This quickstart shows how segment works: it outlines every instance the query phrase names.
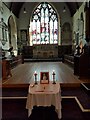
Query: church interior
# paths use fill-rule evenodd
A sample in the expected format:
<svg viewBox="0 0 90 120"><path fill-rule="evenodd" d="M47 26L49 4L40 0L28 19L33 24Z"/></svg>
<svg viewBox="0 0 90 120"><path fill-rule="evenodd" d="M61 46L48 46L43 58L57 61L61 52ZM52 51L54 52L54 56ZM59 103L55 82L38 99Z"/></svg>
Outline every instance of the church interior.
<svg viewBox="0 0 90 120"><path fill-rule="evenodd" d="M56 1L41 1L25 0L21 2L16 0L15 2L7 0L8 1L0 0L0 116L1 120L37 120L35 119L44 120L71 120L69 119L78 120L90 120L90 0L81 1L75 0ZM43 86L43 91L33 91L38 87ZM42 105L40 102L41 100L44 101ZM52 96L53 100L49 97ZM46 80L45 84L43 80ZM31 108L31 113L29 114L30 110ZM55 98L56 101L54 101L54 96ZM33 106L30 108L28 107Z"/></svg>

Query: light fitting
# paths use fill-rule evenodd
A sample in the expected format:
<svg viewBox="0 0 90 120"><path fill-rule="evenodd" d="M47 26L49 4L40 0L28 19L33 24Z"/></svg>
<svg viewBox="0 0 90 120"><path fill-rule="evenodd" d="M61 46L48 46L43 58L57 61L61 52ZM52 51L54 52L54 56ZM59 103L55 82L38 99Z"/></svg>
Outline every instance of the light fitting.
<svg viewBox="0 0 90 120"><path fill-rule="evenodd" d="M66 12L66 9L64 5L63 12Z"/></svg>
<svg viewBox="0 0 90 120"><path fill-rule="evenodd" d="M27 13L25 7L24 10L24 14L26 14Z"/></svg>

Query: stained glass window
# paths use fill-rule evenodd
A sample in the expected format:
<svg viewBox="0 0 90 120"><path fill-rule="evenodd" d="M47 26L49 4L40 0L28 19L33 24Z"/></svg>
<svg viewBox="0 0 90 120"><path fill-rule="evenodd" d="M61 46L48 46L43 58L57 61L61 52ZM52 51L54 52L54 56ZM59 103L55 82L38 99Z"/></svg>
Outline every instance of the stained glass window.
<svg viewBox="0 0 90 120"><path fill-rule="evenodd" d="M32 15L32 18L31 19L29 32L30 34L30 45L37 44L58 44L58 17L56 12L52 6L48 3L47 2L43 2L41 3L40 3L36 9L34 11Z"/></svg>

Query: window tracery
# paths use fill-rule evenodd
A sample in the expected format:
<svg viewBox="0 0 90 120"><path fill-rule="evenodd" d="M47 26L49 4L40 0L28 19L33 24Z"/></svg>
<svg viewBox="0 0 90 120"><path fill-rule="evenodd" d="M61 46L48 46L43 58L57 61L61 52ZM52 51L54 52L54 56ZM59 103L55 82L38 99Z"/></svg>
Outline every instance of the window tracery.
<svg viewBox="0 0 90 120"><path fill-rule="evenodd" d="M40 3L36 9L34 11L32 17L30 27L31 25L30 30L30 40L32 45L35 44L58 44L58 17L56 12L52 6L48 3L47 2L43 2L41 3Z"/></svg>

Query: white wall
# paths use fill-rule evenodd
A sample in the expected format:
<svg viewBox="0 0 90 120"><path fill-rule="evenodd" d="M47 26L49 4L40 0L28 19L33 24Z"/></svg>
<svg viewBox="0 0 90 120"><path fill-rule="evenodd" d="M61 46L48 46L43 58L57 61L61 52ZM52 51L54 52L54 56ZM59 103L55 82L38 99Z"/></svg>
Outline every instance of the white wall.
<svg viewBox="0 0 90 120"><path fill-rule="evenodd" d="M37 4L36 2L32 3L34 2L29 3L31 2L28 3L27 1L26 4L25 2L21 9L19 16L19 24L18 25L19 29L28 29L29 28L30 18L33 10ZM26 11L28 12L25 14L23 12L25 7Z"/></svg>
<svg viewBox="0 0 90 120"><path fill-rule="evenodd" d="M19 30L24 29L28 29L29 27L30 22L30 18L32 14L32 13L35 8L39 3L33 2L35 3L31 2L32 3L28 2L30 3L24 3L23 7L21 9L19 16L19 20L18 27L19 25ZM53 2L55 3L51 3L54 7L55 9L56 7L56 10L58 13L60 20L59 28L61 29L61 28L65 22L69 22L71 26L72 29L72 20L69 9L68 8L65 3L59 2L60 3L56 2L57 3ZM63 11L64 5L66 7L66 11L64 14ZM24 7L26 9L27 13L25 14L23 13ZM61 42L61 30L60 33L59 38ZM60 42L59 43L60 45Z"/></svg>
<svg viewBox="0 0 90 120"><path fill-rule="evenodd" d="M11 17L11 14L16 22L17 20L18 32L18 36L20 41L20 30L25 29L29 30L27 29L29 29L30 19L31 16L33 11L35 8L39 3L33 2L30 3L26 2L22 7L19 15L19 19L16 18L13 14L5 5L4 3L3 6L3 10L4 8L3 16L2 14L5 23L8 24L8 21L10 15ZM65 3L59 2L60 3L55 2L57 3L53 2L55 3L50 3L53 5L57 12L60 19L59 24L60 22L59 27L60 29L59 34L60 32L59 37L59 45L61 42L61 34L62 36L61 31L62 27L65 22L69 22L72 28L72 19L68 8ZM3 47L2 45L3 49L8 49L9 47L9 37L7 42ZM14 36L16 36L16 38L12 36L10 37L12 37L12 41L14 41L14 39L17 39L16 33ZM27 12L25 15L23 12L25 6ZM66 7L66 11L64 14L63 11L64 5ZM13 43L14 47L15 46L17 45Z"/></svg>
<svg viewBox="0 0 90 120"><path fill-rule="evenodd" d="M74 42L76 39L74 33L76 34L79 33L79 39L78 43L80 43L80 41L82 41L84 46L85 42L86 44L85 37L85 28L86 30L85 25L85 23L86 19L85 21L86 17L85 19L84 5L85 4L84 2L74 15L73 18L73 38ZM83 16L84 20L82 24L82 22L80 17L81 15L81 13L83 13ZM82 37L81 32L83 32L83 36ZM81 25L83 24L83 26Z"/></svg>
<svg viewBox="0 0 90 120"><path fill-rule="evenodd" d="M17 19L13 13L8 9L4 3L2 3L3 11L2 17L7 26L8 26L8 20L11 15L13 16L14 20L15 23ZM2 45L2 48L6 50L10 48L9 43L9 35L7 41L5 45ZM17 40L17 33L15 33L15 37L14 38L16 42ZM16 50L17 48L17 46L15 42L15 47L13 46ZM15 32L17 32L16 30ZM13 43L13 45L14 45L14 44Z"/></svg>

